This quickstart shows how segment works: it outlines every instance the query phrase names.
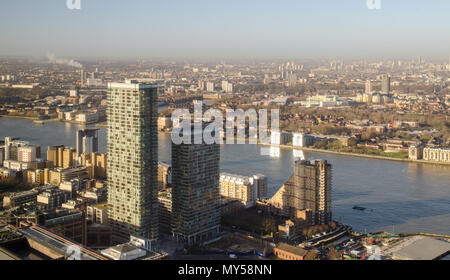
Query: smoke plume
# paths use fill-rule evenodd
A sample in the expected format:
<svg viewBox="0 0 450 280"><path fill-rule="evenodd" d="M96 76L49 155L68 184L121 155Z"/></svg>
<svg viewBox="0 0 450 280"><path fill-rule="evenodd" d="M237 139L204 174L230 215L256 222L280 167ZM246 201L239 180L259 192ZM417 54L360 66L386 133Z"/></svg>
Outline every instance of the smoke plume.
<svg viewBox="0 0 450 280"><path fill-rule="evenodd" d="M49 53L48 52L47 57L50 63L66 65L78 68L82 68L82 64L72 59L57 58L55 54L51 53Z"/></svg>

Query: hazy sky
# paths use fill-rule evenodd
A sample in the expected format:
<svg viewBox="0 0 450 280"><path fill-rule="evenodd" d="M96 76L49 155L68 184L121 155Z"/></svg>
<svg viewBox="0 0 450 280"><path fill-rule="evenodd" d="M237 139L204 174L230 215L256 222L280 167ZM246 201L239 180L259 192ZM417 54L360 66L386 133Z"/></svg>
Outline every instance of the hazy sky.
<svg viewBox="0 0 450 280"><path fill-rule="evenodd" d="M401 58L422 56L429 58L448 58L450 54L450 0L381 0L381 10L368 10L365 0L202 0L81 0L81 10L69 10L66 6L66 0L0 0L0 56L44 56L48 53L54 53L59 57L82 58L108 57L125 58L181 58L185 57L226 58L315 58L319 57L352 58Z"/></svg>

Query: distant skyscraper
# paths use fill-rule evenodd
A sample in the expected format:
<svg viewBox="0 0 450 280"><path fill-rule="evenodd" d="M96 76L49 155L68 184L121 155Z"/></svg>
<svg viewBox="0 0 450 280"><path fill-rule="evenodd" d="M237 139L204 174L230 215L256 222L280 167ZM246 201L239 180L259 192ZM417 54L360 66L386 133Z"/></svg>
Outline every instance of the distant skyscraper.
<svg viewBox="0 0 450 280"><path fill-rule="evenodd" d="M85 82L86 84L87 76L87 72L86 72L82 69L81 68L80 73L81 77L80 86L84 86Z"/></svg>
<svg viewBox="0 0 450 280"><path fill-rule="evenodd" d="M390 80L391 78L387 75L383 75L382 78L382 92L388 94L390 93Z"/></svg>
<svg viewBox="0 0 450 280"><path fill-rule="evenodd" d="M176 240L189 245L201 243L211 239L219 233L220 219L219 172L220 150L219 144L176 144L172 143L172 183L173 187L172 196L173 200L172 209L172 231Z"/></svg>
<svg viewBox="0 0 450 280"><path fill-rule="evenodd" d="M81 156L81 154L89 154L98 152L98 129L85 129L81 130L78 130L76 134L76 148L77 158Z"/></svg>
<svg viewBox="0 0 450 280"><path fill-rule="evenodd" d="M213 82L207 82L206 87L208 92L213 92L215 90L215 86Z"/></svg>
<svg viewBox="0 0 450 280"><path fill-rule="evenodd" d="M332 220L331 201L332 175L332 166L325 160L318 160L312 161L300 160L295 162L294 173L273 197L269 202L273 207L280 209L282 214L289 217L296 216L298 211L308 210L312 211L312 219L311 224L325 224Z"/></svg>
<svg viewBox="0 0 450 280"><path fill-rule="evenodd" d="M365 93L371 93L372 91L371 81L369 80L367 80L365 86Z"/></svg>
<svg viewBox="0 0 450 280"><path fill-rule="evenodd" d="M10 160L11 156L11 146L12 138L10 137L5 137L4 144L5 142L5 157L4 155L5 160Z"/></svg>
<svg viewBox="0 0 450 280"><path fill-rule="evenodd" d="M222 90L228 93L231 92L233 92L233 84L228 82L229 81L222 81Z"/></svg>
<svg viewBox="0 0 450 280"><path fill-rule="evenodd" d="M109 90L107 99L108 103L107 111L108 135L107 153L108 202L110 206L108 213L108 219L113 229L113 242L123 242L129 240L130 235L153 240L158 239L158 144L157 119L158 115L157 104L157 86L153 84L141 84L134 81L128 81L124 83L111 83L107 85Z"/></svg>

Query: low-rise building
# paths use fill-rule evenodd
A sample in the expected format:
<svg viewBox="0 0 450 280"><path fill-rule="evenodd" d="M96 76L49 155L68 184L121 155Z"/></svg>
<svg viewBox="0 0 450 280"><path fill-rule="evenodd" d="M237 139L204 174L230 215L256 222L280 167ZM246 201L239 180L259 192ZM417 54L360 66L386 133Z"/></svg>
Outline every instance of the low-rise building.
<svg viewBox="0 0 450 280"><path fill-rule="evenodd" d="M279 243L275 249L274 247L274 253L278 258L286 260L303 260L306 255L308 251L302 248L293 246L285 243Z"/></svg>
<svg viewBox="0 0 450 280"><path fill-rule="evenodd" d="M409 148L409 154L408 158L411 160L419 160L423 158L423 144L421 143L416 143L418 144L411 145Z"/></svg>
<svg viewBox="0 0 450 280"><path fill-rule="evenodd" d="M40 210L49 210L61 207L61 205L67 201L70 196L70 193L56 188L54 188L45 191L36 196L37 202L37 208Z"/></svg>
<svg viewBox="0 0 450 280"><path fill-rule="evenodd" d="M450 163L450 149L448 148L434 148L428 147L423 149L423 159L427 161L439 162L443 162Z"/></svg>
<svg viewBox="0 0 450 280"><path fill-rule="evenodd" d="M107 208L107 204L105 203L101 203L93 205L87 206L87 220L94 222L92 223L103 224L108 224Z"/></svg>
<svg viewBox="0 0 450 280"><path fill-rule="evenodd" d="M221 199L221 204L223 205L236 200L241 202L246 208L250 207L255 206L257 200L267 198L267 178L263 175L255 175L250 177L232 174L224 173L220 174L219 184Z"/></svg>

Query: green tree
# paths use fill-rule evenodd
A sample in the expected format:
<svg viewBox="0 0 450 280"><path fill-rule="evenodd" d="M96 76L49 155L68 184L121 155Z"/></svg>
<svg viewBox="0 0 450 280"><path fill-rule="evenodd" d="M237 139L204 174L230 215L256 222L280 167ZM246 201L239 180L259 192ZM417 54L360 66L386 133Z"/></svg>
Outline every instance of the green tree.
<svg viewBox="0 0 450 280"><path fill-rule="evenodd" d="M335 248L331 248L328 253L327 256L328 259L331 260L340 260L341 258L341 253Z"/></svg>

